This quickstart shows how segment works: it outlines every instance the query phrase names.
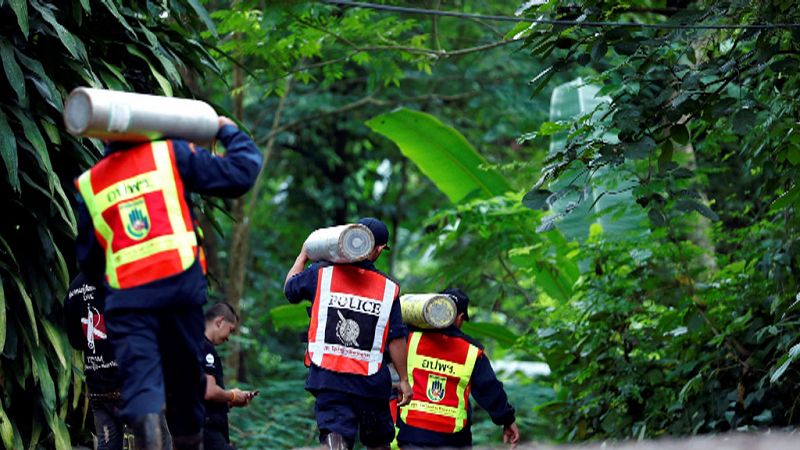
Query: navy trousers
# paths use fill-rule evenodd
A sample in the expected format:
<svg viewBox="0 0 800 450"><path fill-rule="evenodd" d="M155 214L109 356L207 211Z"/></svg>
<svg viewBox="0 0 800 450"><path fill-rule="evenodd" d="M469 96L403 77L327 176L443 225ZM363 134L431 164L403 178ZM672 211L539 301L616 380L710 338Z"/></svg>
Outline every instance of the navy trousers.
<svg viewBox="0 0 800 450"><path fill-rule="evenodd" d="M388 399L379 399L363 397L339 391L329 390L321 390L316 392L315 413L320 435L320 442L324 444L326 435L333 433L338 433L342 435L350 448L354 446L356 434L358 433L361 443L368 447L377 447L390 444L394 440L395 432Z"/></svg>
<svg viewBox="0 0 800 450"><path fill-rule="evenodd" d="M173 437L192 436L201 432L205 414L203 402L205 379L201 364L202 352L201 345L204 335L204 317L201 305L194 305L160 309L118 309L107 312L106 324L115 352L122 382L122 408L119 415L127 422L138 416L160 412L166 407L167 422Z"/></svg>

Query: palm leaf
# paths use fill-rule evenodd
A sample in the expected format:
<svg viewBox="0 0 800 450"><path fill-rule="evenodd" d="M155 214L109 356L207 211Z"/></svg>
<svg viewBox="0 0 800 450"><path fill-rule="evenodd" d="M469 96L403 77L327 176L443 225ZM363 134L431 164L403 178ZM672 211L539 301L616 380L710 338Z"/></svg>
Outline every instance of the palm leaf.
<svg viewBox="0 0 800 450"><path fill-rule="evenodd" d="M444 124L436 118L426 113L401 108L395 111L377 116L366 122L370 128L395 142L405 156L414 162L420 169L452 202L458 203L474 192L481 198L491 197L503 194L511 189L507 181L495 171L482 168L487 162L468 142L464 136L456 130Z"/></svg>
<svg viewBox="0 0 800 450"><path fill-rule="evenodd" d="M18 175L18 162L16 138L12 130L7 121L5 114L0 109L0 155L5 165L8 176L8 181L17 193L20 189L20 181Z"/></svg>
<svg viewBox="0 0 800 450"><path fill-rule="evenodd" d="M16 16L18 25L26 39L29 33L29 28L28 13L27 6L28 0L9 0L10 5Z"/></svg>
<svg viewBox="0 0 800 450"><path fill-rule="evenodd" d="M7 39L0 37L0 57L7 80L14 90L20 103L24 105L27 101L24 77L21 69L14 56L14 48Z"/></svg>

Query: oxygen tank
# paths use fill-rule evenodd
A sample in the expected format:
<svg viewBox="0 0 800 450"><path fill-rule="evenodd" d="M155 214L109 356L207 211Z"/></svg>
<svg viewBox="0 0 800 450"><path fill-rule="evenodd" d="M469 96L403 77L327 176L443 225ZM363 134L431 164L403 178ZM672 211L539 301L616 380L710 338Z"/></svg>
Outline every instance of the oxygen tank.
<svg viewBox="0 0 800 450"><path fill-rule="evenodd" d="M424 329L439 328L445 328L454 323L456 316L456 305L454 301L450 296L443 294L404 294L400 299L402 317L404 322L415 327Z"/></svg>
<svg viewBox="0 0 800 450"><path fill-rule="evenodd" d="M364 260L370 253L374 246L374 238L371 231L366 226L359 224L349 224L319 229L312 232L306 240L304 245L310 260L315 261L325 260L335 263L346 263Z"/></svg>
<svg viewBox="0 0 800 450"><path fill-rule="evenodd" d="M179 138L202 144L211 143L215 137L219 127L218 116L212 107L207 103L197 100L150 95L109 90L80 87L73 90L66 101L64 112L64 121L68 132L76 136L91 137L117 141L143 142L166 137Z"/></svg>

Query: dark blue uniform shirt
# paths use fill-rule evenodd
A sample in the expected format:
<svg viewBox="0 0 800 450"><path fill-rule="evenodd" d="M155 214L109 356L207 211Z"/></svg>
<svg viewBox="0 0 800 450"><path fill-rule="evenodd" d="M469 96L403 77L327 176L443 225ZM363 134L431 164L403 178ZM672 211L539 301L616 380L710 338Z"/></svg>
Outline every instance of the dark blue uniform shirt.
<svg viewBox="0 0 800 450"><path fill-rule="evenodd" d="M495 424L505 426L515 422L515 409L510 405L502 383L498 380L487 356L483 353L477 360L472 372L471 383L471 395L480 406L486 410ZM434 447L463 447L472 445L471 425L472 421L472 410L468 404L468 420L466 426L460 431L452 434L436 432L408 426L398 417L399 432L397 438L398 442L401 446L411 444ZM465 339L470 343L482 349L482 345L473 338L465 334L458 328L453 326L440 330L418 330L427 333L440 333Z"/></svg>
<svg viewBox="0 0 800 450"><path fill-rule="evenodd" d="M183 140L172 140L177 167L185 188L187 204L191 205L190 192L219 197L234 198L245 194L253 184L261 168L262 162L261 153L250 138L235 126L226 125L218 131L217 137L227 150L225 156L219 157L204 149L195 146ZM106 306L107 311L119 308L144 308L148 309L186 305L202 305L206 299L206 280L198 260L185 272L130 289L119 290L108 288L111 299ZM104 277L105 257L101 246L97 241L92 221L84 202L78 201L78 222L79 232L76 244L77 256L82 269L93 277ZM124 151L126 147L115 144L106 148L106 155L116 151Z"/></svg>
<svg viewBox="0 0 800 450"><path fill-rule="evenodd" d="M311 364L306 385L306 389L313 393L323 390L336 390L364 397L389 399L391 392L391 379L387 364L389 360L385 353L384 362L378 372L370 376L366 376L333 372ZM291 303L297 303L303 300L309 300L313 302L316 296L318 272L323 263L314 263L308 268L291 278L285 286L285 296ZM404 338L408 335L408 330L402 320L399 298L395 298L392 304L389 320L389 330L387 336L387 348L389 342L395 339ZM372 261L363 261L352 264L358 267L374 271L386 276L376 269Z"/></svg>

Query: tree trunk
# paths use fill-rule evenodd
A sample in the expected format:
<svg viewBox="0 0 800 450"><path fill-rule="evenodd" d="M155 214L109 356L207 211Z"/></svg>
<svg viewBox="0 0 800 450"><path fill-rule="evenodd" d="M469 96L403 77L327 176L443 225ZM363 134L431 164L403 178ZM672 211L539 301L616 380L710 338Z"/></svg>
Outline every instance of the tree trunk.
<svg viewBox="0 0 800 450"><path fill-rule="evenodd" d="M232 216L235 222L231 234L231 242L228 254L228 268L227 301L239 314L241 299L245 288L247 265L249 258L250 220L260 195L260 190L263 183L263 178L274 144L277 133L273 133L279 126L282 113L285 105L285 101L289 94L292 80L290 79L284 95L280 100L269 132L270 136L262 153L264 164L249 194L235 200L232 209ZM243 361L244 357L238 345L234 343L234 347L226 361L226 365L229 369L229 373L235 374L237 380L241 382L246 379ZM241 99L242 94L240 89L235 110L242 108ZM236 81L241 82L243 77L242 69L238 69L239 77L235 76ZM241 84L234 82L234 89Z"/></svg>

